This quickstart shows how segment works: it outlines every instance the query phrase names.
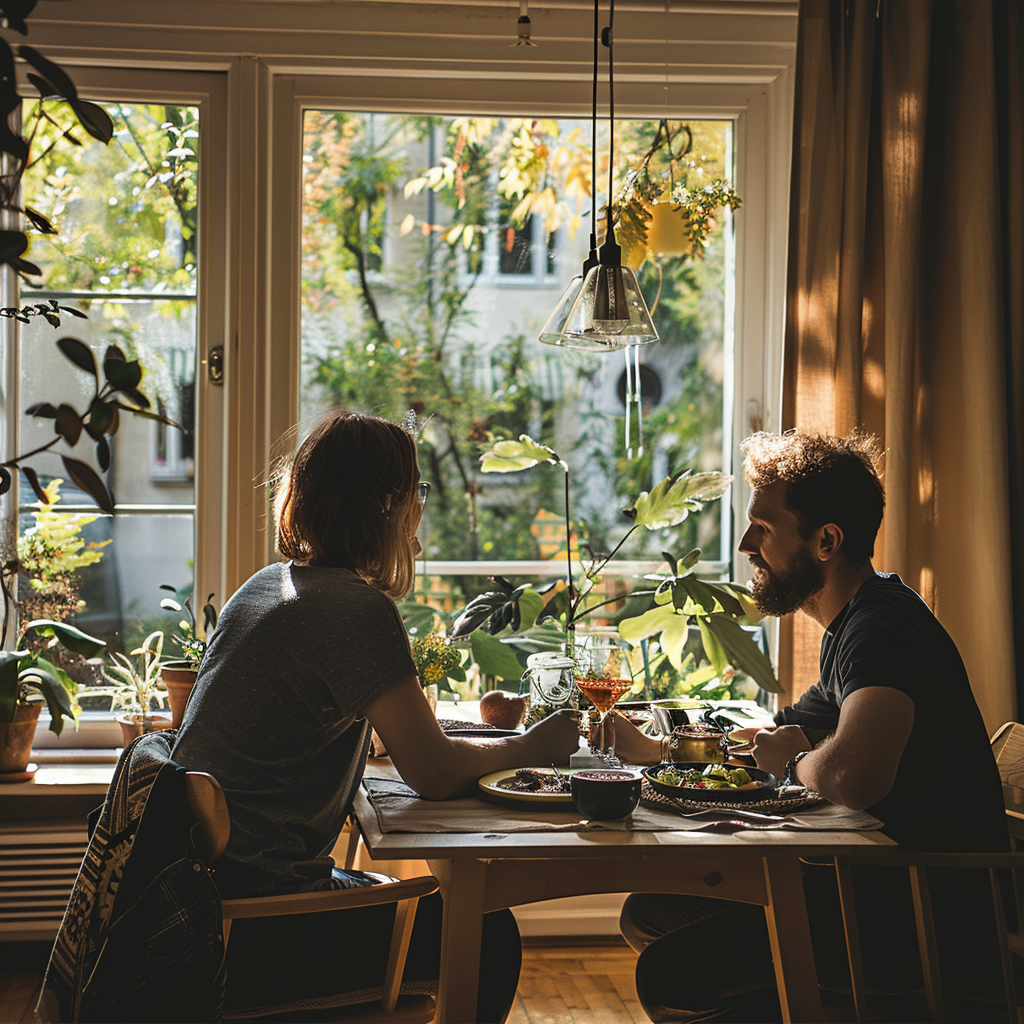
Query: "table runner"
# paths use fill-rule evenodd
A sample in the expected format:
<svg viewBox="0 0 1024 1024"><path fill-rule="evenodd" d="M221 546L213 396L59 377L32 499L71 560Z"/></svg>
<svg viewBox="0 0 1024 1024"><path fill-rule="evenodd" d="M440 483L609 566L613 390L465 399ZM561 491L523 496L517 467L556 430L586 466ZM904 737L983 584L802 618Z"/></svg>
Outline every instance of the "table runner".
<svg viewBox="0 0 1024 1024"><path fill-rule="evenodd" d="M382 833L470 833L503 834L519 832L562 831L580 832L595 830L679 832L707 829L711 824L711 817L687 818L677 813L639 805L630 817L619 821L591 821L582 819L572 806L556 810L535 810L528 804L512 809L477 798L463 798L444 801L429 801L421 798L396 776L382 772L364 776L363 783ZM823 831L880 829L882 823L867 813L827 804L821 807L787 816L787 821L776 826L783 830Z"/></svg>

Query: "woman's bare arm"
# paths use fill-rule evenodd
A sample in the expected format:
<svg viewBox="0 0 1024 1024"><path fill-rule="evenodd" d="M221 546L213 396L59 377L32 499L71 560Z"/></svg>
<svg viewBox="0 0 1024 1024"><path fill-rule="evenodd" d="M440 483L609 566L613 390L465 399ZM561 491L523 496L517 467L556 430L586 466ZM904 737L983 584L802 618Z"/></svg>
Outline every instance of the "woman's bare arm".
<svg viewBox="0 0 1024 1024"><path fill-rule="evenodd" d="M443 734L415 676L410 676L391 687L367 707L366 716L382 740L395 766L407 784L424 798L439 800L472 792L480 776L505 768L546 766L552 763L565 765L578 746L579 736L576 713L560 713L551 715L520 736L489 739L452 739Z"/></svg>

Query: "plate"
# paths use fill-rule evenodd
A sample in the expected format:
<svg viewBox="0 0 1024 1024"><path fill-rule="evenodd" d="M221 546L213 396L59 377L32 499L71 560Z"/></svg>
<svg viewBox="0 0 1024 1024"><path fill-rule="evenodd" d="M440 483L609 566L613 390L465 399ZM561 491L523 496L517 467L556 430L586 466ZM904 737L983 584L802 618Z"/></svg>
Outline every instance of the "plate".
<svg viewBox="0 0 1024 1024"><path fill-rule="evenodd" d="M778 785L776 777L768 772L752 767L745 769L754 781L762 784L752 789L702 789L691 787L665 785L652 776L669 767L704 771L708 763L692 762L666 762L650 768L643 769L642 773L656 792L668 797L684 800L688 803L738 803L770 799L776 796Z"/></svg>
<svg viewBox="0 0 1024 1024"><path fill-rule="evenodd" d="M501 787L498 783L515 777L516 769L505 769L483 776L478 782L478 787L487 798L498 802L518 805L529 804L539 809L544 807L557 808L572 807L572 797L570 792L554 792L550 793L512 790ZM554 773L550 767L529 769L541 775L553 777ZM563 776L570 776L576 769L558 769Z"/></svg>

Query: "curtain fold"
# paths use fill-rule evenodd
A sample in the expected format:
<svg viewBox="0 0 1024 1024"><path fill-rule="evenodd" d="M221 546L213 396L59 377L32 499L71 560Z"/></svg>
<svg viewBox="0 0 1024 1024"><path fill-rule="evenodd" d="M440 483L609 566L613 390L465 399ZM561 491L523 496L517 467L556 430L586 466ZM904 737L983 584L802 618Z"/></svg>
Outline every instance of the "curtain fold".
<svg viewBox="0 0 1024 1024"><path fill-rule="evenodd" d="M879 435L885 448L886 515L874 555L877 568L897 572L927 601L959 646L989 729L1015 717L1024 666L1024 605L1014 599L1012 580L1022 572L1024 341L1024 75L1022 71L1022 21L1016 0L802 0L799 20L783 410L784 427L844 434L857 427ZM780 672L792 698L816 680L821 628L800 613L783 622Z"/></svg>

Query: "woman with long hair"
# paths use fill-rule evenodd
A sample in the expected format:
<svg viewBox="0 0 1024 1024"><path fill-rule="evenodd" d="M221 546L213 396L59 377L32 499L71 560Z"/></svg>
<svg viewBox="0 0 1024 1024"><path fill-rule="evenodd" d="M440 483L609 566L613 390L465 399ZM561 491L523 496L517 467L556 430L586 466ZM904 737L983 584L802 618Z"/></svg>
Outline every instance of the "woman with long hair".
<svg viewBox="0 0 1024 1024"><path fill-rule="evenodd" d="M187 768L212 773L224 790L232 823L228 847L217 864L216 882L223 897L230 898L372 884L373 876L337 870L329 856L362 775L372 725L406 783L425 799L440 800L472 792L479 777L503 768L567 762L579 739L572 716L551 716L521 735L497 739L453 739L442 734L417 678L404 625L394 602L412 586L422 496L414 440L401 426L373 416L339 411L326 415L303 442L281 479L275 506L278 549L285 559L256 572L225 604L184 717L173 759ZM236 922L229 948L227 1004L265 1007L300 997L327 1008L336 994L371 988L382 979L394 907L371 907L284 920ZM514 998L520 962L519 934L509 911L486 915L477 1021L503 1021ZM439 963L440 897L421 899L402 990L424 992L436 984Z"/></svg>

